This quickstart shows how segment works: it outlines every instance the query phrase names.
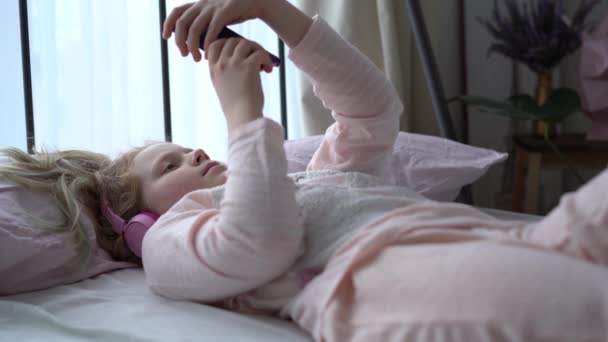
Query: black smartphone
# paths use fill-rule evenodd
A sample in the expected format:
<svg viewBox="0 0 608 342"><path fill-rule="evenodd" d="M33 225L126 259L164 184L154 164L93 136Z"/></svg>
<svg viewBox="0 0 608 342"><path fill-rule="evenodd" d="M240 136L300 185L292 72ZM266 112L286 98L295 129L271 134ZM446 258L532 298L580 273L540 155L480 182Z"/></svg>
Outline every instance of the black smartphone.
<svg viewBox="0 0 608 342"><path fill-rule="evenodd" d="M234 31L226 27L224 27L222 31L219 33L218 38L229 38L234 37L243 38L243 37ZM280 66L281 62L280 58L270 53L269 53L273 65L276 67ZM204 51L204 43L206 35L206 32L203 32L200 37L200 49Z"/></svg>

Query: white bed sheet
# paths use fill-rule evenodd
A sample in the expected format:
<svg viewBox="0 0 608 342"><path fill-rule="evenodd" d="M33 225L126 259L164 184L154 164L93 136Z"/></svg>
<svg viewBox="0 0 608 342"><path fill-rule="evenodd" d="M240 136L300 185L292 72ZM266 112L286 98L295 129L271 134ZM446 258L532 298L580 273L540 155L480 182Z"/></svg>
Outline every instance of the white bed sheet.
<svg viewBox="0 0 608 342"><path fill-rule="evenodd" d="M166 299L152 293L145 284L143 269L127 269L108 273L69 286L61 286L46 290L6 297L0 299L0 340L5 341L156 341L282 341L311 341L310 337L294 324L277 319L239 314L205 305L188 302L179 302Z"/></svg>
<svg viewBox="0 0 608 342"><path fill-rule="evenodd" d="M251 341L312 341L308 334L291 322L265 317L239 314L201 304L172 301L153 294L146 286L143 271L139 269L127 269L104 274L73 284L19 295L0 297L0 341L108 341L228 341L232 342ZM481 209L490 214L504 219L535 220L540 217L490 209Z"/></svg>

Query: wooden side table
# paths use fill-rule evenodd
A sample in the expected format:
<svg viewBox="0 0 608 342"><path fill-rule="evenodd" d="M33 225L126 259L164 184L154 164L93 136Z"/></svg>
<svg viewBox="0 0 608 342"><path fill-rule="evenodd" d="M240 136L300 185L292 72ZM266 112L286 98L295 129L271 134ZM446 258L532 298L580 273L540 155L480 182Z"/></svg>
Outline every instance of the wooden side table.
<svg viewBox="0 0 608 342"><path fill-rule="evenodd" d="M542 169L565 169L569 164L561 159L542 138L530 135L514 135L515 154L514 177L512 200L512 210L533 214L537 214L538 208L538 196L541 172ZM583 134L564 134L555 136L552 140L562 154L566 156L572 168L577 169L602 169L608 166L608 141L588 141Z"/></svg>

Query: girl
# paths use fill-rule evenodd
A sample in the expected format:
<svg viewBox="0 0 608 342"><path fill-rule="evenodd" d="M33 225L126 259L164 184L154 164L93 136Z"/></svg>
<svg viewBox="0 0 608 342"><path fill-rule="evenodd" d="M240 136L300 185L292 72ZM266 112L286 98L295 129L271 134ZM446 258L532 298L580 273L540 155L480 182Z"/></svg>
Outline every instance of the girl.
<svg viewBox="0 0 608 342"><path fill-rule="evenodd" d="M15 152L8 153L15 159L13 173L5 168L2 174L20 183L36 187L48 187L50 174L37 169L62 169L61 184L53 190L68 214L77 214L80 206L98 220L100 244L118 259L135 259L139 251L110 229L112 221L128 220L143 210L161 216L142 236L141 258L149 287L160 295L179 300L190 300L240 311L272 314L293 320L319 341L435 341L466 341L605 340L607 290L605 269L592 265L608 263L608 171L575 193L564 197L559 207L537 224L497 220L469 206L429 201L404 188L384 186L381 180L387 168L387 158L395 140L402 106L393 88L374 65L340 37L320 17L308 17L284 0L205 0L175 8L165 22L163 36L168 39L175 31L175 42L183 55L201 61L197 37L206 29L205 54L228 127L229 145L227 165L212 160L202 151L171 144L155 144L131 151L114 161L69 153L42 155L34 158ZM305 172L287 176L282 127L262 116L263 99L259 71L273 68L267 53L258 45L245 40L215 39L224 25L255 18L262 19L291 47L290 59L312 79L317 94L336 118Z"/></svg>

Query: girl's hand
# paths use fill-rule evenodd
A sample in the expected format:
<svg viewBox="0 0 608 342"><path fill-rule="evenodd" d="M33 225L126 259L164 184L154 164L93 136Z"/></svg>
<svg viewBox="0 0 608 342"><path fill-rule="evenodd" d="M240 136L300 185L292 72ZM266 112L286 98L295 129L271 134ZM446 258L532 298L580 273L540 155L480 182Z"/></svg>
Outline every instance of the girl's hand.
<svg viewBox="0 0 608 342"><path fill-rule="evenodd" d="M211 78L225 115L229 131L243 124L261 117L264 103L264 97L262 89L260 73L260 66L271 63L270 56L259 44L245 39L235 38L217 40L212 43L207 51Z"/></svg>
<svg viewBox="0 0 608 342"><path fill-rule="evenodd" d="M270 5L271 0L200 0L199 2L186 4L175 8L173 10L165 20L163 30L163 37L166 39L170 38L172 32L175 31L175 42L183 56L187 56L189 51L192 54L193 58L197 62L201 60L201 54L199 50L200 44L200 36L203 32L207 32L204 44L204 50L208 51L210 44L216 40L223 27L229 25L243 22L250 19L258 18L262 18Z"/></svg>

